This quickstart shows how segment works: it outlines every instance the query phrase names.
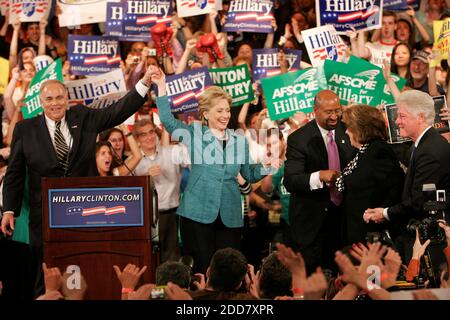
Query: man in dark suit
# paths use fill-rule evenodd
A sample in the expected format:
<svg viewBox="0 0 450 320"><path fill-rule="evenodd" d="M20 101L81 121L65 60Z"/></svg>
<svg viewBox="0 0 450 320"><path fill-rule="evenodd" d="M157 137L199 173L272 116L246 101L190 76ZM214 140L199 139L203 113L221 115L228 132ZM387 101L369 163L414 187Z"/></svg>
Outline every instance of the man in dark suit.
<svg viewBox="0 0 450 320"><path fill-rule="evenodd" d="M446 189L447 197L450 190L450 144L432 127L435 117L434 101L427 93L416 90L409 90L402 93L397 101L398 113L396 124L400 127L400 136L411 138L414 143L412 147L411 158L405 180L401 203L387 208L370 208L365 211L364 217L365 221L373 221L377 223L387 222L400 233L406 233L405 227L410 219L423 219L428 214L423 210L424 198L422 188L424 184L435 184L437 190ZM409 261L409 253L405 252L404 257Z"/></svg>
<svg viewBox="0 0 450 320"><path fill-rule="evenodd" d="M334 188L334 182L354 154L354 150L350 143L349 138L345 133L345 128L340 121L342 113L339 97L330 90L324 90L319 92L315 98L314 107L315 119L293 133L288 137L287 148L287 158L284 179L284 185L291 194L289 217L295 249L301 252L305 260L308 273L312 272L319 266L336 270L334 262L334 253L339 247L341 240L341 214L339 208L343 196Z"/></svg>
<svg viewBox="0 0 450 320"><path fill-rule="evenodd" d="M40 116L17 123L13 137L10 160L4 182L3 197L3 207L4 211L1 223L1 231L7 236L11 236L14 229L14 220L20 213L21 205L25 184L25 178L27 171L29 178L30 206L29 229L31 247L37 269L38 283L42 284L40 264L42 260L41 177L83 176L95 175L96 171L95 158L95 147L97 134L104 130L122 123L142 106L146 100L146 95L151 82L151 74L155 72L154 68L149 68L144 76L131 91L121 99L106 109L91 109L81 105L76 106L68 110L68 94L64 84L56 80L49 80L42 84L40 92L40 99L44 112Z"/></svg>

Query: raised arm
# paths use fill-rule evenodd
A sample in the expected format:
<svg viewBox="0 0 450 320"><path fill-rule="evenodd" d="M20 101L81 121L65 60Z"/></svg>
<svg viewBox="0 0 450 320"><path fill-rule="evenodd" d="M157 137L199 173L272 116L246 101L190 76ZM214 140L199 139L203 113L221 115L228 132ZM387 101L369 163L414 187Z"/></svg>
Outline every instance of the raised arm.
<svg viewBox="0 0 450 320"><path fill-rule="evenodd" d="M18 50L18 46L19 34L21 26L21 23L19 18L17 18L13 23L13 33L11 41L10 52L9 58L10 70L18 64L18 56L17 58Z"/></svg>
<svg viewBox="0 0 450 320"><path fill-rule="evenodd" d="M47 20L47 18L42 18L39 23L40 35L39 40L38 55L45 55L46 53L46 39L45 30L48 23Z"/></svg>
<svg viewBox="0 0 450 320"><path fill-rule="evenodd" d="M142 156L140 149L134 137L129 130L127 125L121 124L119 128L127 138L128 144L132 153L124 162L124 165L117 167L118 175L125 176L129 175L129 170L133 171L141 160Z"/></svg>

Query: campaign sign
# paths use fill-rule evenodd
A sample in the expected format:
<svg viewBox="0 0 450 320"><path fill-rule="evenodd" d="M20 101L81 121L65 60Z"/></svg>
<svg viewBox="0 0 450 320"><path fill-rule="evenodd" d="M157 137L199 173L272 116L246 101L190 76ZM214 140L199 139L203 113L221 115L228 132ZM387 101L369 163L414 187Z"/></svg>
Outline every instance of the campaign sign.
<svg viewBox="0 0 450 320"><path fill-rule="evenodd" d="M439 55L438 60L444 59L444 60L448 59L448 53L450 50L450 18L443 20L438 20L433 22L434 40L434 47L439 51Z"/></svg>
<svg viewBox="0 0 450 320"><path fill-rule="evenodd" d="M106 21L106 8L107 0L57 0L57 4L61 12L58 16L59 26L61 27L74 26L78 26L84 24L97 23Z"/></svg>
<svg viewBox="0 0 450 320"><path fill-rule="evenodd" d="M167 94L171 107L173 113L182 113L198 108L198 102L197 98L202 94L205 89L213 84L207 66L175 75L166 77L166 86Z"/></svg>
<svg viewBox="0 0 450 320"><path fill-rule="evenodd" d="M383 5L383 0L316 0L316 14L317 26L322 26L328 24L333 25L338 33L345 34L345 31L350 30L352 26L357 30L369 30L381 28L381 20Z"/></svg>
<svg viewBox="0 0 450 320"><path fill-rule="evenodd" d="M232 0L229 5L229 7L226 21L223 27L223 32L245 32L268 33L273 33L272 20L273 18L272 11L274 4L273 0Z"/></svg>
<svg viewBox="0 0 450 320"><path fill-rule="evenodd" d="M348 65L352 66L352 70L356 73L360 71L362 72L366 71L367 72L376 72L376 79L378 83L383 85L383 90L379 92L381 98L380 103L386 104L390 104L395 102L392 94L386 82L382 73L382 68L379 67L371 63L366 60L352 55L347 63ZM401 92L406 83L406 79L403 78L391 72L391 76L395 83L397 87Z"/></svg>
<svg viewBox="0 0 450 320"><path fill-rule="evenodd" d="M253 80L257 81L263 78L271 77L280 74L281 72L280 66L277 59L278 49L274 48L270 49L253 49L253 56L252 60L253 72ZM283 51L288 62L288 71L296 71L300 69L300 65L302 54L302 50L288 49L284 49Z"/></svg>
<svg viewBox="0 0 450 320"><path fill-rule="evenodd" d="M98 227L137 226L143 226L144 221L143 194L143 188L135 187L125 187L121 188L88 188L66 189L48 189L49 201L49 220L50 228L75 228Z"/></svg>
<svg viewBox="0 0 450 320"><path fill-rule="evenodd" d="M384 10L397 11L404 11L408 9L408 0L383 0L383 8Z"/></svg>
<svg viewBox="0 0 450 320"><path fill-rule="evenodd" d="M9 0L0 0L0 13L2 16L6 16L7 12L9 12Z"/></svg>
<svg viewBox="0 0 450 320"><path fill-rule="evenodd" d="M441 110L443 108L447 108L447 104L446 97L445 95L439 95L441 96L437 96L433 97L435 109L435 118L433 126L440 134L450 132L450 122L448 121L443 120L440 116Z"/></svg>
<svg viewBox="0 0 450 320"><path fill-rule="evenodd" d="M411 6L415 11L419 10L420 6L420 4L421 0L407 0L407 6Z"/></svg>
<svg viewBox="0 0 450 320"><path fill-rule="evenodd" d="M230 94L232 98L232 106L238 106L242 105L247 102L250 102L254 100L254 96L251 79L247 64L242 65L228 68L217 68L209 70L214 85L220 86L222 89Z"/></svg>
<svg viewBox="0 0 450 320"><path fill-rule="evenodd" d="M71 106L79 104L89 106L96 101L111 94L113 94L126 91L126 87L122 70L120 69L116 69L110 72L86 79L77 80L65 82L68 93L70 107Z"/></svg>
<svg viewBox="0 0 450 320"><path fill-rule="evenodd" d="M24 119L28 119L33 117L39 114L43 111L39 95L40 93L41 84L46 81L55 79L63 82L62 68L62 64L61 59L58 59L43 69L37 72L33 78L30 84L23 102L25 106L21 108Z"/></svg>
<svg viewBox="0 0 450 320"><path fill-rule="evenodd" d="M9 68L9 61L5 59L0 57L0 94L4 94L4 92L8 84Z"/></svg>
<svg viewBox="0 0 450 320"><path fill-rule="evenodd" d="M69 35L68 42L68 57L71 64L71 73L75 75L96 75L102 73L108 72L120 67L120 63L121 59L120 54L119 41L113 37L91 36L85 36Z"/></svg>
<svg viewBox="0 0 450 320"><path fill-rule="evenodd" d="M332 25L326 25L320 27L308 29L301 32L310 58L313 66L322 66L325 59L343 62L346 58L347 45L337 33L335 29Z"/></svg>
<svg viewBox="0 0 450 320"><path fill-rule="evenodd" d="M9 20L10 25L19 17L21 22L38 22L43 18L47 17L50 9L50 5L49 0L9 0L9 13L10 11Z"/></svg>
<svg viewBox="0 0 450 320"><path fill-rule="evenodd" d="M214 9L218 10L218 5L216 0L177 0L176 2L177 12L179 17L186 17L206 14L210 13Z"/></svg>
<svg viewBox="0 0 450 320"><path fill-rule="evenodd" d="M106 34L112 36L118 36L120 41L142 41L146 42L150 40L150 28L159 23L165 23L166 25L170 25L172 21L172 3L168 0L146 0L136 1L131 0L119 3L107 3L107 13Z"/></svg>
<svg viewBox="0 0 450 320"><path fill-rule="evenodd" d="M366 68L357 66L352 63L352 67L348 64L343 63L330 60L325 60L324 67L329 89L336 93L339 97L342 104L359 103L375 106L379 105L381 100L381 95L383 83L380 82L378 76L381 72L381 70L367 70Z"/></svg>
<svg viewBox="0 0 450 320"><path fill-rule="evenodd" d="M283 74L269 78L262 79L261 82L268 109L270 120L276 120L286 118L299 111L306 113L312 112L314 104L314 98L319 91L327 88L326 80L322 68L309 68L307 69Z"/></svg>

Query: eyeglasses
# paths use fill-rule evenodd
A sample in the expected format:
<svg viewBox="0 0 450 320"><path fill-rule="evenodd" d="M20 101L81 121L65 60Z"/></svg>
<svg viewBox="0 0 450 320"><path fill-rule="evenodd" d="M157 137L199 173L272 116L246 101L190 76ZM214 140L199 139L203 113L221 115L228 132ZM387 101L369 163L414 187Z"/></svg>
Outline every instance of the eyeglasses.
<svg viewBox="0 0 450 320"><path fill-rule="evenodd" d="M342 110L340 109L336 109L338 110L329 110L323 111L324 114L328 116L337 115L335 116L340 116L342 114Z"/></svg>
<svg viewBox="0 0 450 320"><path fill-rule="evenodd" d="M146 132L142 132L137 134L138 137L141 138L149 136L154 135L156 131L153 129L150 130Z"/></svg>

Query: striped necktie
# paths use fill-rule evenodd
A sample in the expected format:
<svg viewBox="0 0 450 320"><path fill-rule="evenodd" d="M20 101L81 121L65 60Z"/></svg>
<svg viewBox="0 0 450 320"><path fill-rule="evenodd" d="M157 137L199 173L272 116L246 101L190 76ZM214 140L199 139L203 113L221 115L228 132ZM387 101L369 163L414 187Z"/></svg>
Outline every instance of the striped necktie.
<svg viewBox="0 0 450 320"><path fill-rule="evenodd" d="M67 144L61 131L61 121L57 121L56 123L56 127L54 136L56 151L58 163L59 165L64 171L66 174L68 167L68 160L69 148Z"/></svg>

